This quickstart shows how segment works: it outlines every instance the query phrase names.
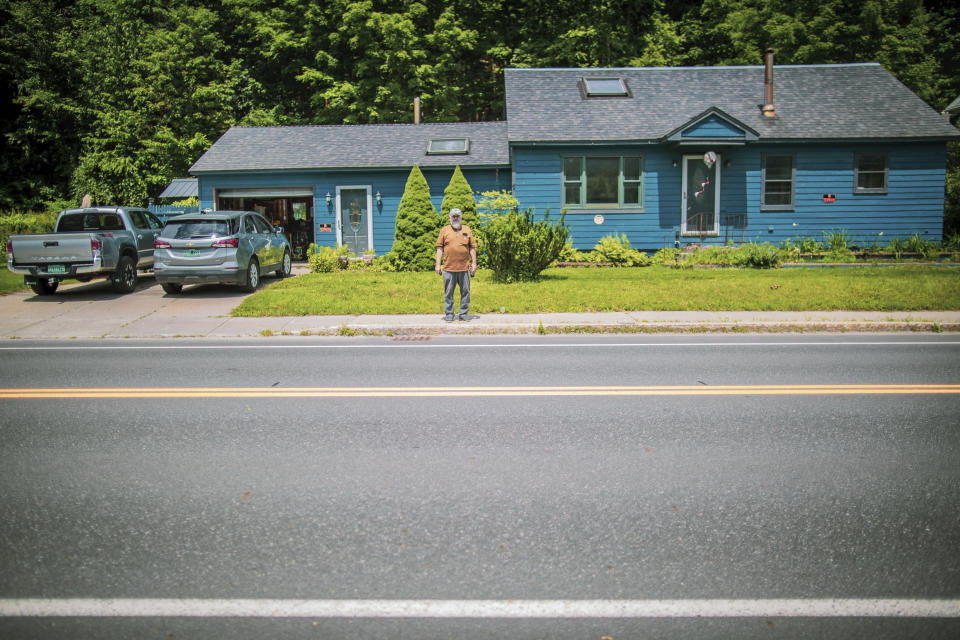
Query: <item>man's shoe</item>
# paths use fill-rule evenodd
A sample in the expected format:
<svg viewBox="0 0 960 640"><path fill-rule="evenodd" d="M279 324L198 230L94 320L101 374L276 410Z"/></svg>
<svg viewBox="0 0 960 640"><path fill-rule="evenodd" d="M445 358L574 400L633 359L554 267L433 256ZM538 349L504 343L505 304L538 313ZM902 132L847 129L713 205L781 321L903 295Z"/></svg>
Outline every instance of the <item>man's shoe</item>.
<svg viewBox="0 0 960 640"><path fill-rule="evenodd" d="M458 315L457 318L458 321L466 321L467 319L468 318L464 315Z"/></svg>
<svg viewBox="0 0 960 640"><path fill-rule="evenodd" d="M451 315L447 315L449 316L445 316L444 319L447 322L452 322L454 319L455 318Z"/></svg>

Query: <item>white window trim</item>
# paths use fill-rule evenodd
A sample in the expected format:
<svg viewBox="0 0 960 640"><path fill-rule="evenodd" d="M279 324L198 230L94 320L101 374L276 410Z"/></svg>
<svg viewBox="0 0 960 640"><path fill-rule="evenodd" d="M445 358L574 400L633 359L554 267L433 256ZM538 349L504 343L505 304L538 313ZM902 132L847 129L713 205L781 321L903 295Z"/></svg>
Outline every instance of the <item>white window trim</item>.
<svg viewBox="0 0 960 640"><path fill-rule="evenodd" d="M335 202L335 206L336 238L338 247L343 244L342 225L341 190L360 189L365 189L367 196L367 209L368 213L367 230L368 245L367 250L374 250L373 225L372 190L372 185L340 185L335 188L336 195Z"/></svg>

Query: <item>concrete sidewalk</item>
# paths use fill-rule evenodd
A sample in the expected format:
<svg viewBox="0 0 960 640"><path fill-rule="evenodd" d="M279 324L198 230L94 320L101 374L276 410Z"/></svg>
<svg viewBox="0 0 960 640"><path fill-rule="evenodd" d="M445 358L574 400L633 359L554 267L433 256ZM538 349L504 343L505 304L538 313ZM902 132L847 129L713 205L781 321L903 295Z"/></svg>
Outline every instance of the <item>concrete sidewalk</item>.
<svg viewBox="0 0 960 640"><path fill-rule="evenodd" d="M406 336L452 334L510 334L588 332L630 333L681 332L835 332L960 331L960 311L866 312L861 311L801 312L717 312L639 311L598 313L472 314L467 322L445 322L441 313L426 315L360 315L234 318L229 313L247 296L235 288L211 286L189 287L179 296L166 295L152 277L143 278L133 294L114 294L104 282L63 286L54 296L36 296L31 291L12 293L0 298L0 339L75 339L197 337L239 337L285 335L373 335Z"/></svg>

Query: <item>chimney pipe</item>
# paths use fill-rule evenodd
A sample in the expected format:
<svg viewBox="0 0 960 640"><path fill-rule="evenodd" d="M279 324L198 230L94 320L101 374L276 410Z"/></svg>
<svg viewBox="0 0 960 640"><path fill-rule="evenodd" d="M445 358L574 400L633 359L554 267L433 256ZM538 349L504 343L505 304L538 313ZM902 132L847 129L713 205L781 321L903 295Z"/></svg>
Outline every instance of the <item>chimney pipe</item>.
<svg viewBox="0 0 960 640"><path fill-rule="evenodd" d="M420 96L414 98L414 124L420 124Z"/></svg>
<svg viewBox="0 0 960 640"><path fill-rule="evenodd" d="M764 79L765 85L765 93L764 104L762 107L762 112L763 116L772 118L776 115L773 103L773 58L774 50L771 48L767 48L765 58L765 75Z"/></svg>

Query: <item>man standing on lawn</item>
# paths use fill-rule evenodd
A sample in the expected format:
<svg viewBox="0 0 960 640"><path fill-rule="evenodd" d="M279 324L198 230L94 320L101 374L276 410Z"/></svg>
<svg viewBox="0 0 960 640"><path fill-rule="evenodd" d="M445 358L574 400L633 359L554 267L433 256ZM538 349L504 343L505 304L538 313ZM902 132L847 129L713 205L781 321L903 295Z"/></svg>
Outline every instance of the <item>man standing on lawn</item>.
<svg viewBox="0 0 960 640"><path fill-rule="evenodd" d="M470 228L461 223L462 213L459 208L452 208L449 212L450 224L442 228L438 237L435 266L436 273L443 275L445 315L445 321L449 322L454 320L454 288L459 287L461 297L459 311L456 318L461 321L466 321L470 300L470 277L476 274L477 266L476 244ZM444 258L444 267L441 271L441 258Z"/></svg>

